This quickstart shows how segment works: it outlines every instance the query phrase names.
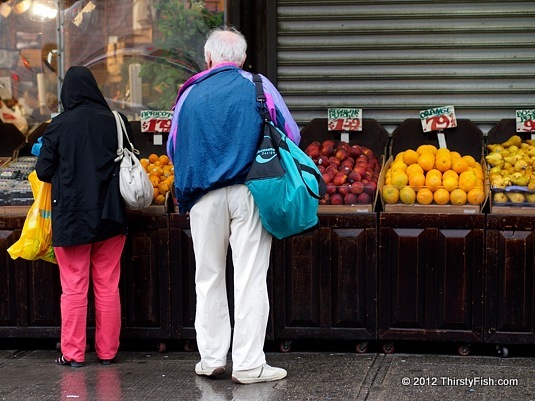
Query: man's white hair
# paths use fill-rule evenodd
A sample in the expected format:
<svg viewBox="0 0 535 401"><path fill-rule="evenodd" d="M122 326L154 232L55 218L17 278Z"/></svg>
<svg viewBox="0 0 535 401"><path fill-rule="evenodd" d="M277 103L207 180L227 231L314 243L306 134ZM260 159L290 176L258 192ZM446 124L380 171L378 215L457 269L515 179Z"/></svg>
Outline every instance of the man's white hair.
<svg viewBox="0 0 535 401"><path fill-rule="evenodd" d="M229 26L224 26L213 29L208 36L204 48L205 61L208 63L211 59L212 65L224 62L232 62L241 66L244 64L246 57L247 43L245 37L237 30L233 27Z"/></svg>

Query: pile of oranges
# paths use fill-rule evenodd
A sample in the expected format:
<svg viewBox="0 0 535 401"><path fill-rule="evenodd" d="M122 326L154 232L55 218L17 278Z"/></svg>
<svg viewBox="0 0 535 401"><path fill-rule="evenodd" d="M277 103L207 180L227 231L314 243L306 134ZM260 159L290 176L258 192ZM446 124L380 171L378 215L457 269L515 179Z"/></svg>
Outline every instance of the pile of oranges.
<svg viewBox="0 0 535 401"><path fill-rule="evenodd" d="M385 183L383 187L382 196L384 203L391 204L401 202L407 204L417 204L428 205L434 203L440 205L452 204L460 206L468 203L474 205L481 205L485 199L484 180L484 171L482 165L469 155L462 156L457 152L442 148L438 149L433 145L420 145L416 150L408 149L397 154L385 174Z"/></svg>
<svg viewBox="0 0 535 401"><path fill-rule="evenodd" d="M147 158L141 158L140 162L143 167L149 176L149 178L154 188L153 204L160 205L164 204L167 193L171 190L174 180L174 167L167 155L158 155L153 153Z"/></svg>

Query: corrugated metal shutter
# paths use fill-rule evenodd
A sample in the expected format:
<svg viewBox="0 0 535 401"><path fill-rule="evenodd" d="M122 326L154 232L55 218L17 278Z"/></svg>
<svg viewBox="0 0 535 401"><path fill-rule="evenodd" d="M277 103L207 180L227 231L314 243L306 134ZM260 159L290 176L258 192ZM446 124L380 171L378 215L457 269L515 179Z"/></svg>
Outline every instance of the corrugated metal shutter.
<svg viewBox="0 0 535 401"><path fill-rule="evenodd" d="M374 118L386 127L394 127L407 118L418 118L418 111L438 106L454 105L458 118L469 118L485 132L502 118L514 118L514 110L521 108L535 108L535 1L431 1L411 0L389 1L340 0L277 0L277 85L299 124L304 125L314 118L325 118L329 107L362 107L364 118Z"/></svg>

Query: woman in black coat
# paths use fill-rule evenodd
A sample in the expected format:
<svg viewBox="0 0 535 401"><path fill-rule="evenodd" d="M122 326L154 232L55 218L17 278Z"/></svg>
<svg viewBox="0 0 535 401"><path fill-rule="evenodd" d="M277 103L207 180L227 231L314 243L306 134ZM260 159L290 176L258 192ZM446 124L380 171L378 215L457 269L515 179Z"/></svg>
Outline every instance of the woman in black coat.
<svg viewBox="0 0 535 401"><path fill-rule="evenodd" d="M95 346L97 356L106 365L115 358L118 349L121 320L121 310L118 285L120 273L120 260L125 241L126 213L119 189L118 172L119 163L113 161L117 155L117 132L115 119L89 69L76 66L69 69L66 73L60 96L64 111L52 119L42 138L42 147L36 166L37 175L40 180L52 183L52 240L59 267L62 290L61 301L61 344L62 356L55 361L61 365L82 366L85 358L87 311L87 296L90 277L94 288L96 321ZM129 136L133 138L131 126L123 115Z"/></svg>

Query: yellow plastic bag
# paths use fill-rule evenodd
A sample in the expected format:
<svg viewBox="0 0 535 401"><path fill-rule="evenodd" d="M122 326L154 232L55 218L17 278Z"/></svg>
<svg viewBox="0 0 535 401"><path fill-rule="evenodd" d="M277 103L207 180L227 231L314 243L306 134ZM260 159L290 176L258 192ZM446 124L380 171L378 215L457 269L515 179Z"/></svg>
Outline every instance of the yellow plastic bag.
<svg viewBox="0 0 535 401"><path fill-rule="evenodd" d="M29 174L28 179L30 183L34 197L34 202L27 215L19 240L9 247L7 251L13 259L20 257L27 260L36 260L41 259L53 263L57 263L52 244L51 200L51 184L43 182L38 179L35 170Z"/></svg>

